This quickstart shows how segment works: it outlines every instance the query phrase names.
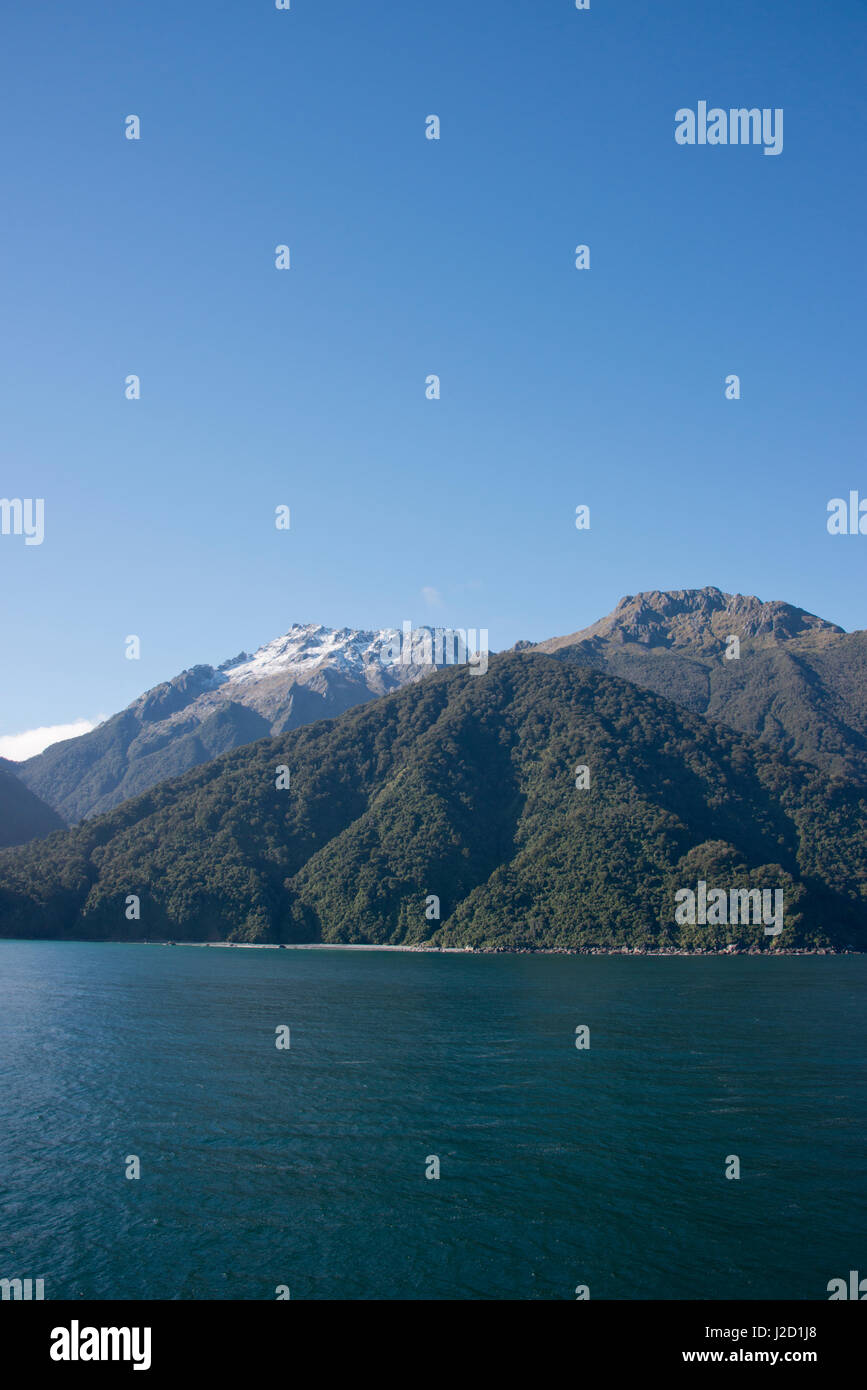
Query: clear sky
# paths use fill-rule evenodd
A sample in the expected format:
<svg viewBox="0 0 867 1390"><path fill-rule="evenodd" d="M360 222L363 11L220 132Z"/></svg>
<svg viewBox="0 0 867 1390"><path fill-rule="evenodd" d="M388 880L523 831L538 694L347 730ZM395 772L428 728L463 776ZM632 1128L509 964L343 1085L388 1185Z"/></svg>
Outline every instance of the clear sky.
<svg viewBox="0 0 867 1390"><path fill-rule="evenodd" d="M0 535L3 670L0 735L110 713L183 668L249 651L300 621L367 628L426 622L489 628L491 648L577 630L638 590L705 586L787 600L850 628L867 626L867 536L829 537L827 501L866 487L864 342L867 7L862 0L592 0L589 12L566 0L296 0L283 12L269 0L86 0L78 4L7 6L0 29L3 210L0 233L0 497L45 498L45 542ZM784 109L784 151L676 144L675 111L699 103ZM725 400L727 374L741 376L741 400ZM141 637L142 660L124 659L128 634ZM590 505L590 531L575 530L576 505ZM291 270L275 269L276 245L290 245ZM591 246L590 270L575 270L577 244ZM127 115L141 117L141 140L124 138ZM274 528L277 505L291 507L291 530ZM441 376L441 400L426 400L425 379ZM441 118L440 141L424 138L429 114ZM141 376L141 400L124 398L131 373Z"/></svg>

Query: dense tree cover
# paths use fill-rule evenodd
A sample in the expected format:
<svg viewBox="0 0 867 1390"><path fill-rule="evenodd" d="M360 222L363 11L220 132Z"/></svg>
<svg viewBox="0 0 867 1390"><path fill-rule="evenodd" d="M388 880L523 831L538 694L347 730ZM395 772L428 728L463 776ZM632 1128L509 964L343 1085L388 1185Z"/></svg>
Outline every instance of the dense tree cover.
<svg viewBox="0 0 867 1390"><path fill-rule="evenodd" d="M82 736L54 744L19 766L18 777L70 824L107 812L165 780L211 760L228 751L323 718L329 718L422 675L420 666L385 663L362 655L373 633L343 631L338 633L312 627L292 630L281 640L294 650L281 652L285 665L270 668L267 661L255 678L235 684L225 675L245 654L217 669L199 664L146 692L125 709Z"/></svg>
<svg viewBox="0 0 867 1390"><path fill-rule="evenodd" d="M812 762L833 777L867 787L867 632L848 633L790 605L706 589L642 594L623 599L615 611L582 633L547 640L536 649L634 682L707 717L768 741L779 751ZM211 666L195 666L153 689L85 735L53 745L15 768L19 779L70 824L105 812L160 783L257 739L340 713L393 686L396 668L374 663L375 675L325 666L313 677L290 668L244 687L227 687L216 697L220 676ZM739 659L725 660L729 634L740 635Z"/></svg>
<svg viewBox="0 0 867 1390"><path fill-rule="evenodd" d="M556 649L560 659L577 661L660 693L688 709L727 724L741 732L760 737L790 756L810 761L835 778L867 786L867 632L846 633L833 631L813 633L782 643L743 637L738 661L723 659L724 642L709 644L707 638L677 647L648 647L623 639L622 633Z"/></svg>
<svg viewBox="0 0 867 1390"><path fill-rule="evenodd" d="M523 652L494 658L484 677L456 667L347 713L225 754L73 830L0 855L0 933L7 936L276 941L410 942L483 947L723 946L730 941L767 948L833 944L867 948L867 793L775 753L766 744L690 714L662 697L578 664ZM761 926L676 926L674 893L703 879L712 887L785 888L785 931L766 937ZM141 921L124 915L128 894L141 898ZM589 767L590 787L575 788L577 765ZM437 895L441 919L426 916L426 900ZM276 788L280 766L290 769L290 788Z"/></svg>

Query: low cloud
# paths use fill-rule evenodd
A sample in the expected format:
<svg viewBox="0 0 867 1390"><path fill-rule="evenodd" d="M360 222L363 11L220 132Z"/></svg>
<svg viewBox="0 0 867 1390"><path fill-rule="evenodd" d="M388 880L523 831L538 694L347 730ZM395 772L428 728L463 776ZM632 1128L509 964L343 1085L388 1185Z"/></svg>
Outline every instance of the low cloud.
<svg viewBox="0 0 867 1390"><path fill-rule="evenodd" d="M0 736L0 757L13 761L23 761L43 751L54 743L77 737L89 732L107 717L103 715L94 720L81 718L70 723L37 728L14 735Z"/></svg>

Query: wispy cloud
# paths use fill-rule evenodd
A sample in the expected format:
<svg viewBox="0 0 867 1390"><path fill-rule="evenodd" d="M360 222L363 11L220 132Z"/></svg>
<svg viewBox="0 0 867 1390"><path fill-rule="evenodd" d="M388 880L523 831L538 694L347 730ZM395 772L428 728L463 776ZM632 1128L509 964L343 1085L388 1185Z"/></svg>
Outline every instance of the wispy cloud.
<svg viewBox="0 0 867 1390"><path fill-rule="evenodd" d="M431 586L424 586L421 591L424 600L427 605L432 608L441 608L443 604L442 596L436 588Z"/></svg>
<svg viewBox="0 0 867 1390"><path fill-rule="evenodd" d="M0 756L13 761L23 761L41 752L54 743L80 736L92 730L108 716L100 715L95 721L81 718L67 724L40 727L14 735L0 736Z"/></svg>

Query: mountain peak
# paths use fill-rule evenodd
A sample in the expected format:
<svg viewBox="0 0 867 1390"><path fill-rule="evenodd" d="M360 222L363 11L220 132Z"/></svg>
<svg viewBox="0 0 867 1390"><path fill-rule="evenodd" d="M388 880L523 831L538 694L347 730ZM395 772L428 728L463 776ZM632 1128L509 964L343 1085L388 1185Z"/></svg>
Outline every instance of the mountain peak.
<svg viewBox="0 0 867 1390"><path fill-rule="evenodd" d="M551 652L583 642L599 640L638 644L646 647L719 646L731 635L771 642L784 641L819 633L843 635L843 629L790 604L777 600L765 602L753 595L729 594L713 586L693 590L647 591L623 597L612 612L589 627L564 637L551 639L538 645L539 650Z"/></svg>
<svg viewBox="0 0 867 1390"><path fill-rule="evenodd" d="M285 633L250 654L244 651L217 667L197 664L147 691L97 729L66 745L57 743L22 767L21 779L68 820L75 821L105 811L161 781L232 749L319 719L336 716L356 705L418 680L431 669L429 665L395 661L393 651L396 634L393 630L332 629L318 623L294 623Z"/></svg>
<svg viewBox="0 0 867 1390"><path fill-rule="evenodd" d="M242 653L243 659L234 664L227 663L219 668L231 684L245 684L288 671L298 675L322 666L360 674L372 663L380 661L384 645L393 640L393 632L349 629L332 629L316 623L302 624L295 623L286 633L262 646L251 656Z"/></svg>

